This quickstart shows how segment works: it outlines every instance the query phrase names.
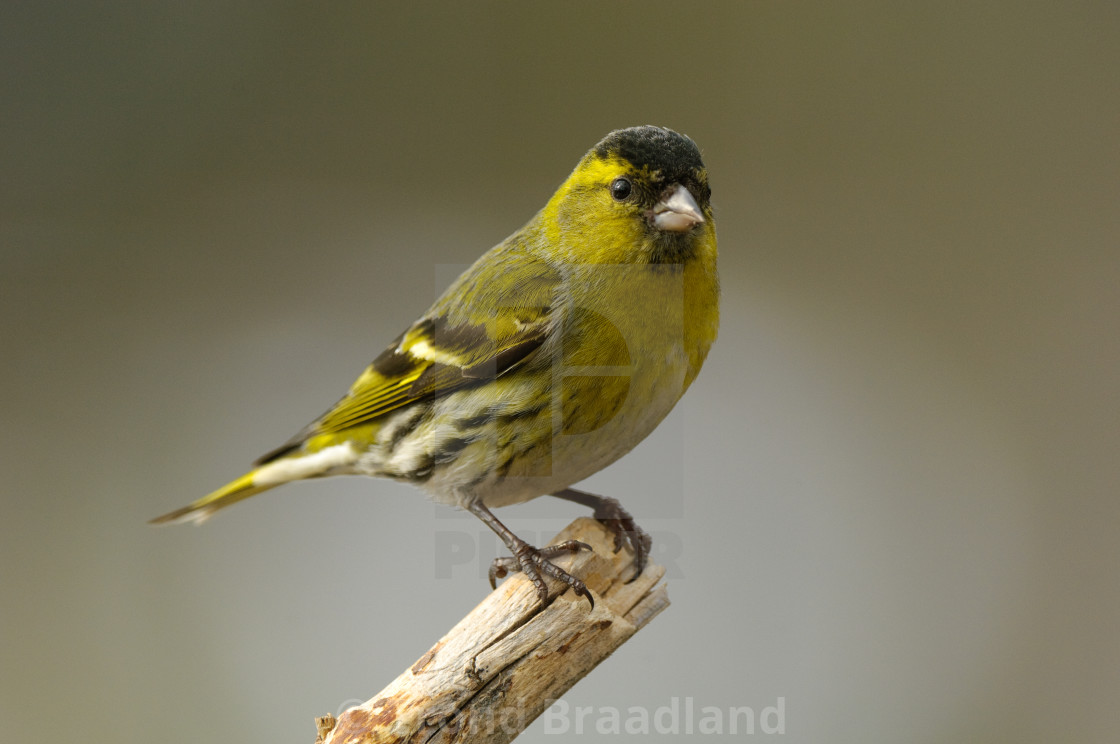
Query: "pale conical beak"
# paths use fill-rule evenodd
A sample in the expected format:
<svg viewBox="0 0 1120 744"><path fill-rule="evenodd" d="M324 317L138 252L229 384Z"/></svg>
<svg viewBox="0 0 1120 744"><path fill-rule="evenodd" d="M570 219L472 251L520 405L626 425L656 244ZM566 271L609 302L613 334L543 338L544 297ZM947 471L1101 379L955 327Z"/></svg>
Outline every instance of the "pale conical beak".
<svg viewBox="0 0 1120 744"><path fill-rule="evenodd" d="M682 185L678 184L653 207L653 224L659 229L664 231L679 232L687 231L695 225L704 222L704 218L695 200L689 191Z"/></svg>

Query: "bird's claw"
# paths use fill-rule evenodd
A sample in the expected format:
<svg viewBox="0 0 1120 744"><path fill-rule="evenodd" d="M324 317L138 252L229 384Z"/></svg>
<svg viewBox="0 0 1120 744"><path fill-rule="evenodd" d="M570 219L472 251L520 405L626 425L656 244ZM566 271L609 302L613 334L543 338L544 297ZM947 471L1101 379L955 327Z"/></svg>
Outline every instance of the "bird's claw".
<svg viewBox="0 0 1120 744"><path fill-rule="evenodd" d="M614 535L614 550L616 554L625 544L629 545L634 554L635 572L628 581L632 581L644 571L652 545L652 538L636 522L616 498L602 497L602 502L593 515Z"/></svg>
<svg viewBox="0 0 1120 744"><path fill-rule="evenodd" d="M583 581L552 563L551 559L585 550L592 550L588 544L574 540L569 540L562 543L541 548L535 548L522 541L515 548L512 556L495 558L489 570L489 580L492 588L496 588L496 580L505 577L512 572L522 572L533 583L542 605L546 603L549 595L548 588L542 577L543 574L563 582L578 595L587 599L593 610L595 601Z"/></svg>

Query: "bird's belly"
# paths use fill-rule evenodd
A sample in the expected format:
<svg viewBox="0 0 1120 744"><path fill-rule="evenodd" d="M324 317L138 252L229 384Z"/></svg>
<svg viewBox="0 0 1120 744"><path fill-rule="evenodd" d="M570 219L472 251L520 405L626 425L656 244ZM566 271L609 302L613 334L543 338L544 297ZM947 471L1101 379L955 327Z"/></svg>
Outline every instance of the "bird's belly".
<svg viewBox="0 0 1120 744"><path fill-rule="evenodd" d="M561 490L590 476L622 457L647 436L668 414L683 393L686 365L684 354L671 356L655 367L632 370L602 370L603 374L588 374L586 369L577 374L563 375L552 391L552 404L529 429L534 432L529 438L537 444L524 450L513 445L505 452L496 477L479 484L468 497L481 499L489 508L518 503Z"/></svg>
<svg viewBox="0 0 1120 744"><path fill-rule="evenodd" d="M570 463L570 470L583 478L605 467L628 452L646 437L666 416L683 394L686 365L682 355L675 359L665 359L659 365L627 375L607 376L589 376L580 380L578 384L599 390L598 406L586 414L581 407L561 406L562 430L557 439L557 454L562 462ZM593 400L597 397L589 392L582 397Z"/></svg>
<svg viewBox="0 0 1120 744"><path fill-rule="evenodd" d="M685 391L689 359L682 343L666 343L663 338L639 341L656 344L664 353L638 363L610 366L554 365L551 374L528 373L504 376L481 388L456 391L433 403L419 422L403 415L384 426L382 436L393 444L373 448L363 457L362 472L400 479L422 487L438 502L463 506L480 500L490 508L513 504L564 489L610 465L637 445L664 419ZM412 426L407 436L399 436L398 419ZM478 416L479 410L489 410L490 416Z"/></svg>

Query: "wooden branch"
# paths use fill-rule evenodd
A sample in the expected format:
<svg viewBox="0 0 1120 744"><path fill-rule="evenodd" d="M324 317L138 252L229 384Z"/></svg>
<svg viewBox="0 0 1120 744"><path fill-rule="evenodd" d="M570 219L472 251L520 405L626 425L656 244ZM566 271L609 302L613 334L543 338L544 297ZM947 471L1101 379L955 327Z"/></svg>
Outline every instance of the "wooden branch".
<svg viewBox="0 0 1120 744"><path fill-rule="evenodd" d="M660 583L665 568L649 565L632 583L624 583L632 571L630 550L613 551L613 536L596 520L581 517L564 529L552 542L574 539L588 543L593 549L556 561L562 567L583 579L596 598L593 611L586 600L567 591L541 608L534 587L519 573L507 579L414 664L372 699L343 713L337 721L329 716L318 719L319 740L325 744L379 744L383 742L509 742L559 697L669 604L666 588ZM557 582L545 579L556 592Z"/></svg>

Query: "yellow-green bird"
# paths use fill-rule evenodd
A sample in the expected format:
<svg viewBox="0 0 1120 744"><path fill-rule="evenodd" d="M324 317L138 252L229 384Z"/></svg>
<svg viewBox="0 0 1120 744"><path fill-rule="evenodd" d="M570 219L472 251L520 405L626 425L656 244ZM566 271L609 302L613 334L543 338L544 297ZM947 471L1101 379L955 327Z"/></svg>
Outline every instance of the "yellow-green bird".
<svg viewBox="0 0 1120 744"><path fill-rule="evenodd" d="M377 356L341 400L284 445L260 458L251 471L216 491L152 522L201 521L223 507L292 480L346 474L381 476L416 484L438 501L468 509L499 535L514 557L495 560L490 579L521 570L532 580L543 604L549 596L542 574L559 580L594 603L584 583L552 563L552 558L589 547L574 541L538 550L515 536L490 510L548 494L589 506L615 534L615 550L629 543L638 574L644 566L651 542L617 500L569 488L626 454L663 420L696 377L717 334L719 314L716 238L707 173L697 146L690 138L665 128L645 126L612 131L585 155L565 182L527 224L484 254L443 293L433 306Z"/></svg>

